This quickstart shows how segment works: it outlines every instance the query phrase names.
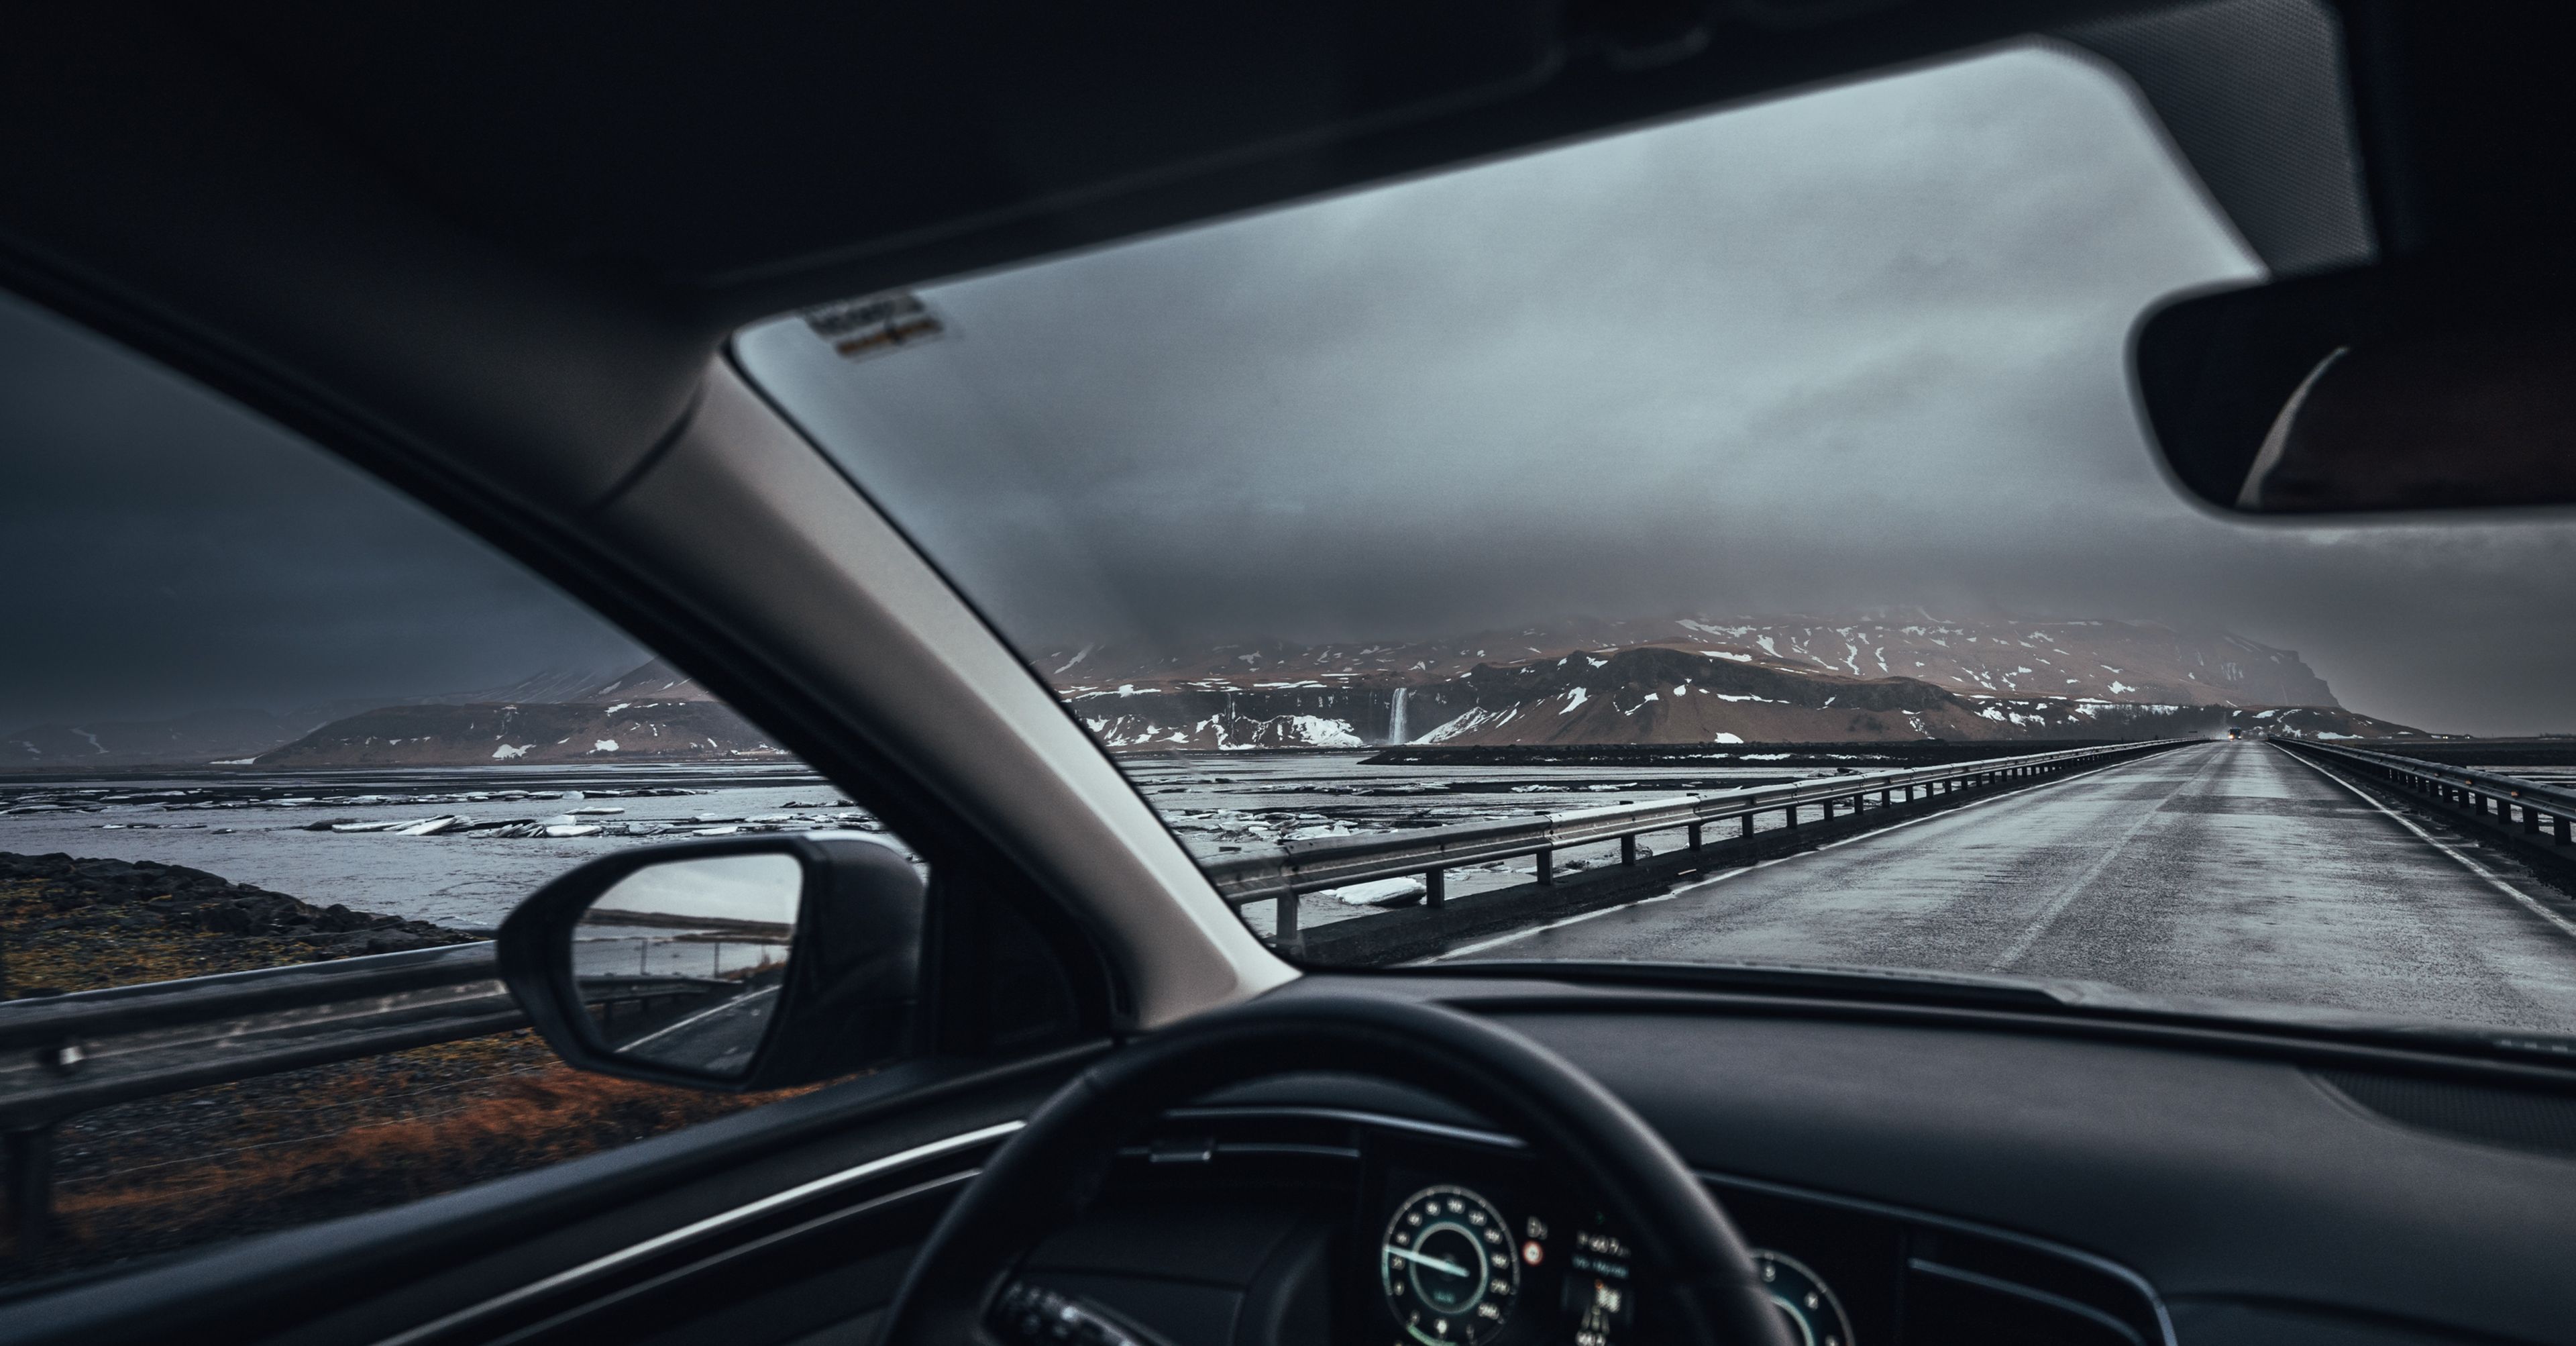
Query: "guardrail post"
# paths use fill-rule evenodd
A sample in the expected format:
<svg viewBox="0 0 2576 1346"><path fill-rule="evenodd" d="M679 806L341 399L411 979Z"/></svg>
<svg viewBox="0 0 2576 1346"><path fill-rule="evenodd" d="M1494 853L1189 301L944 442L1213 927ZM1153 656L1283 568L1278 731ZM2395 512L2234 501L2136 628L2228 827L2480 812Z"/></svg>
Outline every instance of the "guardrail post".
<svg viewBox="0 0 2576 1346"><path fill-rule="evenodd" d="M2571 844L2571 821L2569 816L2563 813L2554 815L2554 844L2563 846Z"/></svg>
<svg viewBox="0 0 2576 1346"><path fill-rule="evenodd" d="M1553 885L1555 881L1552 847L1536 851L1535 882L1540 885Z"/></svg>
<svg viewBox="0 0 2576 1346"><path fill-rule="evenodd" d="M1879 803L1882 808L1891 806L1892 800L1892 788L1879 790Z"/></svg>
<svg viewBox="0 0 2576 1346"><path fill-rule="evenodd" d="M1829 824L1833 821L1834 813L1834 801L1830 799L1819 801L1822 822Z"/></svg>
<svg viewBox="0 0 2576 1346"><path fill-rule="evenodd" d="M1703 824L1695 822L1688 826L1687 837L1688 849L1693 852L1701 851L1703 844Z"/></svg>
<svg viewBox="0 0 2576 1346"><path fill-rule="evenodd" d="M1785 827L1794 831L1798 824L1798 806L1792 803L1784 809L1786 820Z"/></svg>
<svg viewBox="0 0 2576 1346"><path fill-rule="evenodd" d="M1635 867L1638 862L1637 838L1634 833L1620 837L1621 864L1626 867Z"/></svg>
<svg viewBox="0 0 2576 1346"><path fill-rule="evenodd" d="M7 1195L10 1223L17 1255L21 1260L31 1260L42 1252L51 1231L51 1173L55 1136L51 1124L0 1133L0 1157L5 1157Z"/></svg>
<svg viewBox="0 0 2576 1346"><path fill-rule="evenodd" d="M1754 813L1748 812L1741 816L1741 837L1748 838L1753 837L1756 827Z"/></svg>
<svg viewBox="0 0 2576 1346"><path fill-rule="evenodd" d="M2540 831L2539 812L2527 803L2522 807L2522 830L2527 834L2536 834Z"/></svg>
<svg viewBox="0 0 2576 1346"><path fill-rule="evenodd" d="M1279 947L1289 947L1299 939L1300 925L1300 895L1292 891L1285 891L1277 898L1274 941Z"/></svg>
<svg viewBox="0 0 2576 1346"><path fill-rule="evenodd" d="M1435 908L1443 906L1445 902L1445 869L1433 868L1424 873L1425 891L1425 901L1428 906Z"/></svg>

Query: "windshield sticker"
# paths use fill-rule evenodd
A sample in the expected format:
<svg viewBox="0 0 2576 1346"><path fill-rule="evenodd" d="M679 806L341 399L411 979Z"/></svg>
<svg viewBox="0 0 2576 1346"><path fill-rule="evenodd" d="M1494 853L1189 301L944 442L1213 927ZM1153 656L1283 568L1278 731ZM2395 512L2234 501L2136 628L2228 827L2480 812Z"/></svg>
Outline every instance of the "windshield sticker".
<svg viewBox="0 0 2576 1346"><path fill-rule="evenodd" d="M801 315L809 328L845 360L863 360L940 338L950 333L949 325L920 298L909 291L845 301L808 310Z"/></svg>

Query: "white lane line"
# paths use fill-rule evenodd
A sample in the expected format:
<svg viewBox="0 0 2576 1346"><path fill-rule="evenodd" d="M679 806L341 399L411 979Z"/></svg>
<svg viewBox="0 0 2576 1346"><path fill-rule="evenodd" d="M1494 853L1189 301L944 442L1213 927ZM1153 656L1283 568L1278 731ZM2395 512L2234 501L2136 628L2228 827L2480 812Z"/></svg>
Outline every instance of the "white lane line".
<svg viewBox="0 0 2576 1346"><path fill-rule="evenodd" d="M2576 922L2572 922L2505 880L2471 857L2438 839L2405 815L2391 809L2371 795L2337 776L2320 765L2286 749L2280 749L2398 823L2426 843L2457 862L2485 882L2570 937L2576 937Z"/></svg>
<svg viewBox="0 0 2576 1346"><path fill-rule="evenodd" d="M651 1033L623 1044L617 1050L631 1050L717 1014L742 1008L754 1000L777 994L779 987L773 986L719 1004L675 1022Z"/></svg>
<svg viewBox="0 0 2576 1346"><path fill-rule="evenodd" d="M1685 887L1511 932L1424 959L1419 963L1431 963L1464 956L1605 915L1699 893L1716 884L1783 863L1864 840L1876 838L1923 823L1951 819L1979 807L2030 797L2046 787L2099 777L2114 768L2107 768L2078 777L2058 778L1879 827L1814 847L1699 879Z"/></svg>
<svg viewBox="0 0 2576 1346"><path fill-rule="evenodd" d="M2145 809L2110 844L2054 897L2008 946L1989 964L1989 970L2002 972L2021 959L2121 852L2135 836L2157 817L2162 805L2200 782L2216 764L2226 758L2214 753L2206 762L2153 806Z"/></svg>

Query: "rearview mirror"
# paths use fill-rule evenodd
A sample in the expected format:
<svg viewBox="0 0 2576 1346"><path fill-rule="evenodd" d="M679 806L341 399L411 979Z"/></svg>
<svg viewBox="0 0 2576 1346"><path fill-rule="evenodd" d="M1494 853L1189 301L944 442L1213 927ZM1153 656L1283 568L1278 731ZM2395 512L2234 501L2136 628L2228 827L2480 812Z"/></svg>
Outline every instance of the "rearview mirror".
<svg viewBox="0 0 2576 1346"><path fill-rule="evenodd" d="M2566 287L2504 270L2474 274L2421 266L2381 265L2177 301L2152 314L2140 327L2134 355L2138 394L2168 466L2187 491L2220 508L2249 513L2327 513L2576 503L2576 317L2566 306Z"/></svg>
<svg viewBox="0 0 2576 1346"><path fill-rule="evenodd" d="M548 1043L570 1064L608 1074L727 1090L770 1089L834 1078L908 1054L916 1028L924 885L910 861L866 836L803 835L720 839L639 848L583 864L527 898L500 928L497 951L505 980Z"/></svg>

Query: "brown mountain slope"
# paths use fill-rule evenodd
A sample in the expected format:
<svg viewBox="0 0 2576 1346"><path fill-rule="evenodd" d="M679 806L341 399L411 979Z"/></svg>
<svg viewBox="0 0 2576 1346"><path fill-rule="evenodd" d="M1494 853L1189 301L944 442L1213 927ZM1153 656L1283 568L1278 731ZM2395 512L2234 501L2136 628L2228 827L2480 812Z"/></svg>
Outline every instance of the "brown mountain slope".
<svg viewBox="0 0 2576 1346"><path fill-rule="evenodd" d="M784 756L753 726L726 707L710 700L614 704L424 705L386 707L336 721L254 759L259 767L487 765L497 762L541 763L574 760L702 760Z"/></svg>

